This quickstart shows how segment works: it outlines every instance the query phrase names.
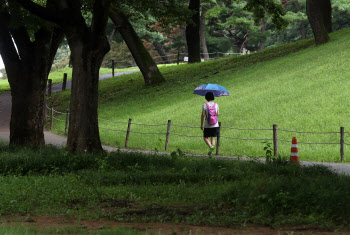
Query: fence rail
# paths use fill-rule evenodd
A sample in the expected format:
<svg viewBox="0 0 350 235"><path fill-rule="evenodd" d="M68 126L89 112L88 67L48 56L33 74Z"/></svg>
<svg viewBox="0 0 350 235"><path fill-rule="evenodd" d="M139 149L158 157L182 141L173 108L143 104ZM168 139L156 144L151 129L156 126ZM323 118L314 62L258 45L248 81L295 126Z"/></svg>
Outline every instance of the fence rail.
<svg viewBox="0 0 350 235"><path fill-rule="evenodd" d="M278 156L278 142L285 142L290 143L293 141L278 138L278 133L281 132L306 133L307 134L338 134L340 137L340 141L336 143L322 143L302 142L298 142L298 144L316 145L340 145L340 160L344 161L344 145L350 145L350 143L345 143L344 138L345 133L349 134L350 132L345 132L344 127L340 127L340 132L314 132L296 131L290 130L278 129L276 124L274 124L272 129L257 129L237 128L222 126L220 121L219 124L219 133L217 139L217 145L216 154L219 155L220 153L220 142L221 138L227 139L249 141L272 141L273 143L274 156ZM145 124L132 122L131 117L128 122L120 122L114 121L98 118L99 121L118 124L128 124L127 129L121 130L112 129L99 126L100 129L117 132L126 132L125 146L127 149L129 141L130 133L140 134L147 135L166 135L165 144L165 151L167 150L170 138L171 135L176 136L195 138L203 138L203 136L190 135L184 134L179 134L172 131L171 130L172 127L186 128L191 128L200 129L200 127L190 126L176 125L171 123L169 119L167 124ZM272 138L241 138L229 136L222 136L220 132L224 129L230 129L240 131L271 131ZM50 128L53 129L53 119L61 122L65 122L65 133L67 133L69 122L69 111L63 112L58 111L53 108L47 107L48 110L50 110L50 115L45 115L50 118ZM166 132L149 132L131 131L131 125L135 125L151 127L167 126ZM67 115L65 120L57 118L54 115L55 113L59 115Z"/></svg>
<svg viewBox="0 0 350 235"><path fill-rule="evenodd" d="M162 56L161 55L152 57L156 64L163 64L176 63L178 64L187 62L186 57L188 58L188 53L181 53L179 52L175 54L170 54ZM109 63L103 62L103 66L112 68L113 77L115 74L115 69L121 69L126 68L137 67L136 62L132 60L125 60L121 61L112 59ZM199 53L202 55L208 55L209 58L202 58L202 61L223 58L227 56L237 56L246 54L250 53L246 51L242 53L232 53L222 52L216 51L218 52L206 53ZM63 79L62 90L66 89L67 78L68 80L67 74L65 74ZM53 86L53 87L57 85L58 84L54 85Z"/></svg>

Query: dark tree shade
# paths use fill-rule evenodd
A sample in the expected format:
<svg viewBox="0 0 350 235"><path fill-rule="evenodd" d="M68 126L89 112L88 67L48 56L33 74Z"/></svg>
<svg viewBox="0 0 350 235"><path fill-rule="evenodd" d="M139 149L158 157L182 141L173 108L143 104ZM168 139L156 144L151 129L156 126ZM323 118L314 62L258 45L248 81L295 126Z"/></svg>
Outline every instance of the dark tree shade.
<svg viewBox="0 0 350 235"><path fill-rule="evenodd" d="M91 24L87 24L84 17L83 7L80 0L46 0L55 5L55 9L47 9L29 0L15 0L29 11L39 16L60 26L64 30L70 49L71 47L73 69L72 76L72 84L70 104L69 128L67 144L68 151L73 152L94 152L101 151L102 147L99 134L98 119L98 92L99 70L105 55L110 49L109 43L105 33L110 8L111 0L98 0L92 1L84 7L89 7L88 11L92 12L92 19Z"/></svg>
<svg viewBox="0 0 350 235"><path fill-rule="evenodd" d="M311 26L315 38L315 42L317 45L322 44L328 42L330 38L329 37L327 30L327 25L329 22L329 15L331 11L331 10L325 8L331 7L330 6L330 0L307 0L306 3L306 9L308 17L309 22ZM325 18L327 19L327 23L325 23ZM331 26L328 26L328 30L330 28L331 30Z"/></svg>
<svg viewBox="0 0 350 235"><path fill-rule="evenodd" d="M30 146L35 147L44 144L44 128L45 116L44 112L45 108L45 92L48 75L58 48L63 39L63 31L57 27L48 26L45 22L39 20L22 9L12 1L5 5L5 1L0 0L0 7L2 7L0 14L0 50L5 66L11 89L12 102L10 126L10 145ZM32 24L24 21L30 19L36 22L36 30L32 36L33 31Z"/></svg>
<svg viewBox="0 0 350 235"><path fill-rule="evenodd" d="M201 62L200 51L200 32L199 34L200 28L200 0L190 0L189 8L193 13L191 20L187 23L186 32L186 38L188 49L188 63L192 63Z"/></svg>

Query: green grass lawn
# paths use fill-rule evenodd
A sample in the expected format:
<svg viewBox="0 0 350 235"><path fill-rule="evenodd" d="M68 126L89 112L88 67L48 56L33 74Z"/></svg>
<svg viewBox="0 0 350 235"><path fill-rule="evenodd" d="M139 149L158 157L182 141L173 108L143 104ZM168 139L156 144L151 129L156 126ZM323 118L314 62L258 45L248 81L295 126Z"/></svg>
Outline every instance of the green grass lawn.
<svg viewBox="0 0 350 235"><path fill-rule="evenodd" d="M123 123L122 124L100 121L100 127L126 131L128 118L132 118L133 123L148 124L165 124L161 126L152 126L132 125L131 130L136 132L153 133L163 133L143 135L131 132L129 147L133 148L152 149L156 148L160 150L164 148L167 121L171 120L172 124L195 127L193 128L171 127L171 133L195 136L201 136L200 123L201 107L205 101L204 97L193 95L194 88L205 83L218 83L230 90L230 97L220 97L215 100L219 105L222 125L222 136L245 139L272 139L272 126L278 124L279 153L284 156L289 156L292 137L296 135L298 142L313 143L339 143L340 134L315 134L288 132L282 130L309 132L339 132L341 126L345 127L345 131L349 131L350 116L349 111L349 69L350 47L348 43L350 36L350 29L332 33L330 43L316 47L310 44L310 40L271 49L248 55L190 65L186 64L162 68L161 71L168 82L162 85L146 88L140 73L100 81L99 118ZM221 155L248 156L256 157L265 155L263 141L242 140L221 138ZM340 160L339 144L305 144L299 143L299 160L326 161L336 162ZM183 137L171 134L168 151L173 151L179 148L187 153L206 154L207 149L201 137ZM112 131L100 129L103 144L123 147L125 142L125 132ZM64 110L68 107L70 91L54 95L56 108ZM54 132L62 133L64 123L57 122ZM345 162L350 161L350 149L345 146ZM271 129L259 131L232 130L226 127L246 129ZM350 134L345 134L345 143L350 143Z"/></svg>
<svg viewBox="0 0 350 235"><path fill-rule="evenodd" d="M63 218L74 218L78 220L85 220L89 219L125 222L167 222L182 224L234 227L240 227L249 224L273 227L288 226L305 226L333 231L337 229L349 229L350 221L349 195L350 180L349 176L337 175L323 166L298 166L280 158L266 164L256 161L222 160L186 157L180 154L169 156L119 152L95 154L69 154L63 149L56 149L52 147L45 147L35 150L28 148L12 148L0 143L2 156L0 160L0 215L13 216L59 216Z"/></svg>
<svg viewBox="0 0 350 235"><path fill-rule="evenodd" d="M63 81L64 73L67 73L67 79L69 82L72 78L72 68L67 68L63 69L59 69L54 71L49 74L49 79L52 79L52 83L55 84L64 82ZM10 86L7 79L0 79L0 94L2 94L11 91ZM132 71L138 70L138 67L132 67L128 68L120 69L115 69L115 73L121 72ZM100 70L100 74L112 74L112 69L110 68L101 68Z"/></svg>

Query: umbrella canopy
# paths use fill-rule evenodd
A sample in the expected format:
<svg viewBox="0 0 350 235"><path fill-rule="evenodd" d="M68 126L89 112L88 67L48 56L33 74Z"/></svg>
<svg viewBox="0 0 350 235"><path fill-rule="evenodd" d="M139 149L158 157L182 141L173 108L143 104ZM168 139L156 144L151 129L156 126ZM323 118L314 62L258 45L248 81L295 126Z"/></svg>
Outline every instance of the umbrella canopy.
<svg viewBox="0 0 350 235"><path fill-rule="evenodd" d="M213 93L215 97L223 96L227 96L229 95L229 91L222 86L221 85L213 84L204 84L199 86L195 89L193 94L197 94L203 96L205 96L207 92L211 92Z"/></svg>

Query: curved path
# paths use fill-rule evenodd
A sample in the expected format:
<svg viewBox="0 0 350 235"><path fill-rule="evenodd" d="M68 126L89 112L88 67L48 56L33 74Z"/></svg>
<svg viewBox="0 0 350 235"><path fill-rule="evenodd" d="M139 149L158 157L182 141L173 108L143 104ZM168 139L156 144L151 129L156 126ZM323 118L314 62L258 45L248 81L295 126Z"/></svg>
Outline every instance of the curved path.
<svg viewBox="0 0 350 235"><path fill-rule="evenodd" d="M8 93L0 95L0 141L9 141L9 127L11 112L11 93ZM311 162L301 161L300 164L303 165L323 165L329 167L338 173L343 174L350 175L350 164L333 163L317 162ZM65 146L67 142L66 138L47 131L44 132L45 139L45 143L60 147ZM61 91L61 85L56 84L52 89L52 93L53 92ZM107 151L115 151L119 149L107 146L102 147ZM107 78L112 77L112 74L108 74L104 75L100 75L100 80ZM220 156L214 158L231 159L237 159L236 157ZM138 71L131 71L129 72L116 73L115 76L118 76L130 73L136 72ZM71 88L71 83L70 80L67 84L67 89ZM141 151L147 153L154 153L154 151ZM205 155L195 155L198 157L208 157ZM123 149L119 150L126 151L133 151L135 150ZM171 154L166 152L158 152L161 154ZM244 160L251 160L248 158L238 158ZM264 161L264 159L257 159L260 161Z"/></svg>
<svg viewBox="0 0 350 235"><path fill-rule="evenodd" d="M4 141L8 142L9 140L10 131L9 129L10 125L11 109L11 95L10 93L7 93L0 95L0 141ZM65 146L67 142L66 138L55 134L48 131L44 131L45 141L46 144L50 144L56 146ZM62 91L62 83L58 83L60 84L54 84L52 87L52 92L57 92ZM115 73L115 76L119 76L136 72L139 72L137 71L126 71L128 72L123 72ZM99 78L101 80L112 77L112 74L103 74L105 75L100 75ZM71 88L71 81L67 81L66 86L67 90Z"/></svg>

